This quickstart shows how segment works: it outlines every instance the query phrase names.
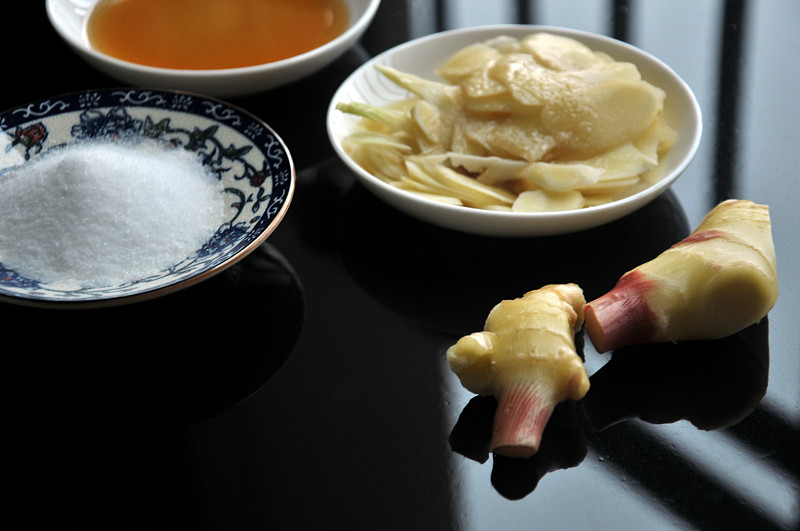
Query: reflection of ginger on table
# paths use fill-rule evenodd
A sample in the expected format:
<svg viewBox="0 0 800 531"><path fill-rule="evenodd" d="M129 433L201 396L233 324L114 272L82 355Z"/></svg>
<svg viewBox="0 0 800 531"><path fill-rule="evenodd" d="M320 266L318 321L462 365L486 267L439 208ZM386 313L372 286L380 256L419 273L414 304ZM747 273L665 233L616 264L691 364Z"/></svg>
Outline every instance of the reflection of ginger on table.
<svg viewBox="0 0 800 531"><path fill-rule="evenodd" d="M555 406L565 400L578 400L586 394L589 388L589 381L584 365L575 348L574 335L581 328L583 321L582 309L585 301L581 288L574 284L547 285L527 293L521 298L503 301L493 308L487 318L484 331L471 334L462 338L447 351L448 364L466 389L480 395L494 395L498 401L491 444L492 452L513 457L527 457L537 452L543 431Z"/></svg>

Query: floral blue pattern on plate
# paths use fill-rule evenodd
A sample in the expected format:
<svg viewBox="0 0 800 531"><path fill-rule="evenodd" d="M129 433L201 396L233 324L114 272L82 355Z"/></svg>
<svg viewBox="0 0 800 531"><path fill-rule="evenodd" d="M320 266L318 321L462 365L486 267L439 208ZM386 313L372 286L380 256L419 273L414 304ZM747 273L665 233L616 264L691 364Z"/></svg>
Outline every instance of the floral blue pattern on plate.
<svg viewBox="0 0 800 531"><path fill-rule="evenodd" d="M231 214L210 240L192 256L157 274L121 285L97 288L82 288L54 283L47 284L21 275L0 263L0 300L38 305L77 303L84 306L123 304L162 295L199 282L235 263L261 244L280 222L289 207L295 186L295 172L290 153L280 137L265 123L253 115L219 100L185 92L136 89L108 89L62 95L5 111L0 114L0 179L13 168L57 147L89 139L139 136L165 143L171 147L194 151L224 184L226 202Z"/></svg>

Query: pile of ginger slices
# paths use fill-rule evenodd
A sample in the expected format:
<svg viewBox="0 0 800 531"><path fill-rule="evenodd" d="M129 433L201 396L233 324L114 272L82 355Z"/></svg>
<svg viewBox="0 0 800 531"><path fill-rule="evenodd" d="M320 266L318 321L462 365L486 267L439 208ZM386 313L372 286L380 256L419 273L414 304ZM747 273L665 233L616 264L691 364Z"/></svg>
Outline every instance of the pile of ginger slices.
<svg viewBox="0 0 800 531"><path fill-rule="evenodd" d="M432 81L379 64L376 68L391 81L410 92L410 97L382 107L359 102L339 103L337 109L363 117L353 132L345 139L344 146L353 160L374 176L398 188L442 202L482 209L518 212L534 212L571 210L613 202L650 186L663 176L659 163L674 144L675 132L663 120L665 92L644 80L634 64L617 61L571 38L540 32L520 39L502 36L468 46L453 54L438 71L443 81Z"/></svg>

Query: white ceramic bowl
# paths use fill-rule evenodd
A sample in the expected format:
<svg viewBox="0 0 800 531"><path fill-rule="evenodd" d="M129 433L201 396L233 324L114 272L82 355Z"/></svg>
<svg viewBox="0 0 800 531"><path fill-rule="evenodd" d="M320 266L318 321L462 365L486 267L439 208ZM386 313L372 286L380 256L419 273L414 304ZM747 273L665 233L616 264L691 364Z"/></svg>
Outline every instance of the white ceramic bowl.
<svg viewBox="0 0 800 531"><path fill-rule="evenodd" d="M495 25L447 31L416 39L382 53L360 67L348 77L334 95L328 109L327 120L328 135L336 152L368 189L389 204L410 215L439 226L475 234L515 237L563 234L595 227L622 217L640 208L657 197L674 183L693 158L699 145L702 131L701 112L693 92L677 74L661 61L635 47L608 37L565 28L524 25ZM539 30L573 38L587 45L593 50L605 52L617 60L635 63L643 78L666 92L664 115L666 122L678 132L676 142L661 164L664 170L664 177L649 188L615 202L576 210L544 213L525 213L490 211L451 205L427 199L387 184L371 175L353 161L341 146L344 138L353 131L358 119L335 109L339 102L364 102L381 105L407 97L407 93L374 69L376 64L385 65L429 79L439 79L436 72L448 57L465 46L501 35L520 38Z"/></svg>
<svg viewBox="0 0 800 531"><path fill-rule="evenodd" d="M263 91L296 81L317 71L335 60L356 43L370 24L381 0L347 0L351 19L350 27L340 36L320 47L292 58L256 66L226 69L206 70L183 70L151 67L120 60L97 51L90 46L86 33L86 21L92 6L99 0L47 0L47 13L52 24L63 39L90 64L107 74L125 83L137 86L191 91L218 97L235 97Z"/></svg>
<svg viewBox="0 0 800 531"><path fill-rule="evenodd" d="M46 283L34 278L28 278L0 262L0 300L21 304L62 307L75 306L87 307L125 304L167 294L192 285L219 273L257 248L279 224L288 209L295 188L295 169L289 152L279 136L264 122L242 110L215 99L184 92L124 88L83 92L57 96L0 113L0 179L11 170L34 160L52 149L76 143L131 135L146 138L195 153L221 180L224 190L220 197L226 212L226 218L209 240L196 252L163 271L119 285L83 289L65 280Z"/></svg>

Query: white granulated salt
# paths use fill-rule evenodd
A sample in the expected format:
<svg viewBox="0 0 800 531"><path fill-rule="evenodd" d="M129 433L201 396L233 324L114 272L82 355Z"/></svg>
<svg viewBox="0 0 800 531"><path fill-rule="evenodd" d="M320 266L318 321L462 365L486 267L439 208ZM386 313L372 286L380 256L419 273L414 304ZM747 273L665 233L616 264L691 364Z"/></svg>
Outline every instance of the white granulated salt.
<svg viewBox="0 0 800 531"><path fill-rule="evenodd" d="M221 183L201 164L196 155L182 149L169 149L154 142L115 142L97 141L69 145L52 151L14 169L0 179L0 263L26 277L44 282L92 288L121 284L156 274L193 254L209 239L223 222L226 214Z"/></svg>

